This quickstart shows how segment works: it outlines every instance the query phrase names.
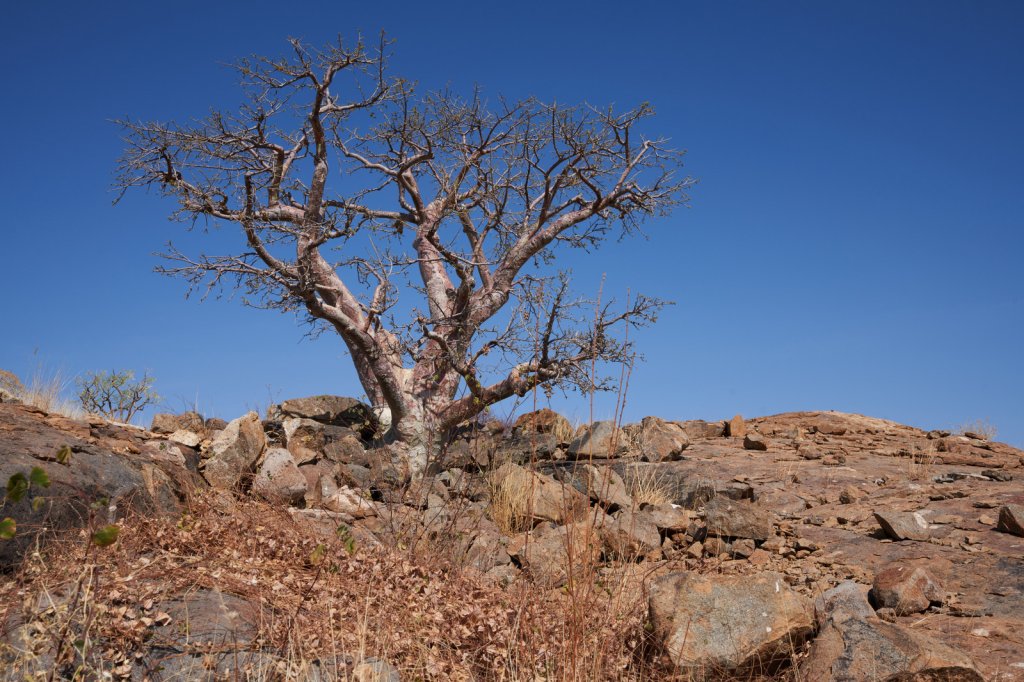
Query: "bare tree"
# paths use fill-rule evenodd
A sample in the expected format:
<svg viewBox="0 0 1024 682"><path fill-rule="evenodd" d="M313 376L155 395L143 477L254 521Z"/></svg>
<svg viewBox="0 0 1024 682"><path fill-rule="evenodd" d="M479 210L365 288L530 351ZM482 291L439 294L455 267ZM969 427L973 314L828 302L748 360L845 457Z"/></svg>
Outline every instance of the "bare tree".
<svg viewBox="0 0 1024 682"><path fill-rule="evenodd" d="M692 179L677 175L682 155L638 130L653 111L646 103L630 111L542 103L533 98L489 106L477 92L465 99L446 92L417 96L409 83L387 76L384 38L377 46L336 44L317 51L293 40L288 58L253 57L236 64L247 99L235 112L216 112L186 125L122 121L127 149L119 163L120 188L155 187L177 202L175 217L191 222L233 223L241 228L247 247L230 255L187 255L170 245L161 272L186 278L193 287L242 289L247 305L303 312L318 329L332 329L343 339L369 401L391 415L390 437L403 445L411 474L421 472L446 431L497 402L540 386L574 386L587 391L609 387L590 370L595 363L630 361L634 350L612 328L652 322L662 302L640 295L616 309L589 304L569 293L569 276L552 268L560 248L592 249L613 234L632 234L645 217L666 213L684 200Z"/></svg>

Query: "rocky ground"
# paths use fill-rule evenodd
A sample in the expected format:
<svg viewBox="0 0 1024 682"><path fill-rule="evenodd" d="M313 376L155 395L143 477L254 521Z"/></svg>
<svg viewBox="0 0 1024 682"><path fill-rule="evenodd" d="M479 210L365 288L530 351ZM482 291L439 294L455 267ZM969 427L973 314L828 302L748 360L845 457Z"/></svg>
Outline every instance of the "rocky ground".
<svg viewBox="0 0 1024 682"><path fill-rule="evenodd" d="M352 399L323 396L284 401L264 420L252 412L228 423L193 414L156 416L149 430L97 420L74 421L10 401L0 403L0 478L24 473L31 482L21 500L7 499L0 514L18 524L13 539L1 540L4 661L19 675L130 679L519 679L591 679L1024 680L1024 452L970 433L929 432L879 419L833 412L792 413L744 420L670 422L653 417L621 428L604 421L576 429L550 410L523 416L515 425L488 423L464 429L422 481L407 482L396 450L375 440L378 428L371 410ZM110 524L120 529L120 540L108 549L88 538Z"/></svg>

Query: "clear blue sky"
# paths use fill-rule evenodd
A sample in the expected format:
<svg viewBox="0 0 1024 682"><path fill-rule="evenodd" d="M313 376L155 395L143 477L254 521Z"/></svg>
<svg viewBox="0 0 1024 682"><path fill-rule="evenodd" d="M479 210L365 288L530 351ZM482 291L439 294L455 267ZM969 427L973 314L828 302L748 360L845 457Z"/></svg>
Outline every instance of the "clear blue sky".
<svg viewBox="0 0 1024 682"><path fill-rule="evenodd" d="M186 119L235 101L234 75L221 65L251 53L282 54L291 35L317 45L339 34L386 32L395 39L393 73L418 81L422 90L448 86L463 93L480 83L487 94L630 105L649 99L659 111L652 128L688 150L687 170L700 179L689 208L648 225L649 239L615 244L573 264L578 290L595 290L606 271L605 292L623 295L627 287L678 302L637 339L647 358L630 379L626 417L717 418L806 409L835 409L884 417L928 428L988 418L1006 441L1024 447L1024 276L1024 39L1024 4L1017 2L583 2L448 3L112 2L13 3L5 12L2 189L0 365L25 376L39 363L71 373L112 367L151 371L173 410L197 400L206 413L228 418L276 399L321 392L358 395L361 391L338 342L327 336L309 342L290 318L224 301L184 301L184 283L154 275L154 252L183 228L166 220L167 205L141 192L114 208L110 184L121 141L113 117ZM578 419L587 417L586 400L575 398L557 406ZM612 403L598 401L596 417L609 416Z"/></svg>

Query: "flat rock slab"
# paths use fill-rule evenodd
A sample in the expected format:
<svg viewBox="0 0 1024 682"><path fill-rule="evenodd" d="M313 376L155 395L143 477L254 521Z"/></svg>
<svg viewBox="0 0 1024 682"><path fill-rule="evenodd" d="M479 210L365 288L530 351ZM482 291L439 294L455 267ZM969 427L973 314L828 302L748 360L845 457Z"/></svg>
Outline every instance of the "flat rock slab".
<svg viewBox="0 0 1024 682"><path fill-rule="evenodd" d="M762 542L773 534L773 515L771 511L749 502L732 500L725 498L715 498L705 505L705 518L708 535L732 538L744 538Z"/></svg>
<svg viewBox="0 0 1024 682"><path fill-rule="evenodd" d="M884 533L892 539L899 541L905 540L926 541L932 537L932 527L921 513L915 512L874 512L874 516Z"/></svg>

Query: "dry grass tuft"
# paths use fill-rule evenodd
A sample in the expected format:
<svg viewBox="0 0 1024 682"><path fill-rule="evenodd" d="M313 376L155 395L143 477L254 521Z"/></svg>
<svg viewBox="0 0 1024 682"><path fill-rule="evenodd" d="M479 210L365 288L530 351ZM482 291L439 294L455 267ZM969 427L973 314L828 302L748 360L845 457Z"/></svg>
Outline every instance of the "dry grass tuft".
<svg viewBox="0 0 1024 682"><path fill-rule="evenodd" d="M970 435L979 437L984 440L994 440L998 434L997 428L987 419L977 419L957 426L954 432L959 435Z"/></svg>
<svg viewBox="0 0 1024 682"><path fill-rule="evenodd" d="M624 477L627 487L635 503L639 507L645 504L657 505L670 504L673 499L672 488L666 477L658 471L657 467L651 466L634 465L629 472L628 476Z"/></svg>
<svg viewBox="0 0 1024 682"><path fill-rule="evenodd" d="M76 400L65 397L67 391L73 382L73 378L66 376L62 370L51 371L39 365L33 373L23 391L19 397L24 403L38 408L46 412L58 414L74 419L84 418L85 413Z"/></svg>
<svg viewBox="0 0 1024 682"><path fill-rule="evenodd" d="M532 479L519 467L501 467L487 475L489 496L488 515L505 535L512 535L529 530L532 526L529 507L531 495Z"/></svg>

